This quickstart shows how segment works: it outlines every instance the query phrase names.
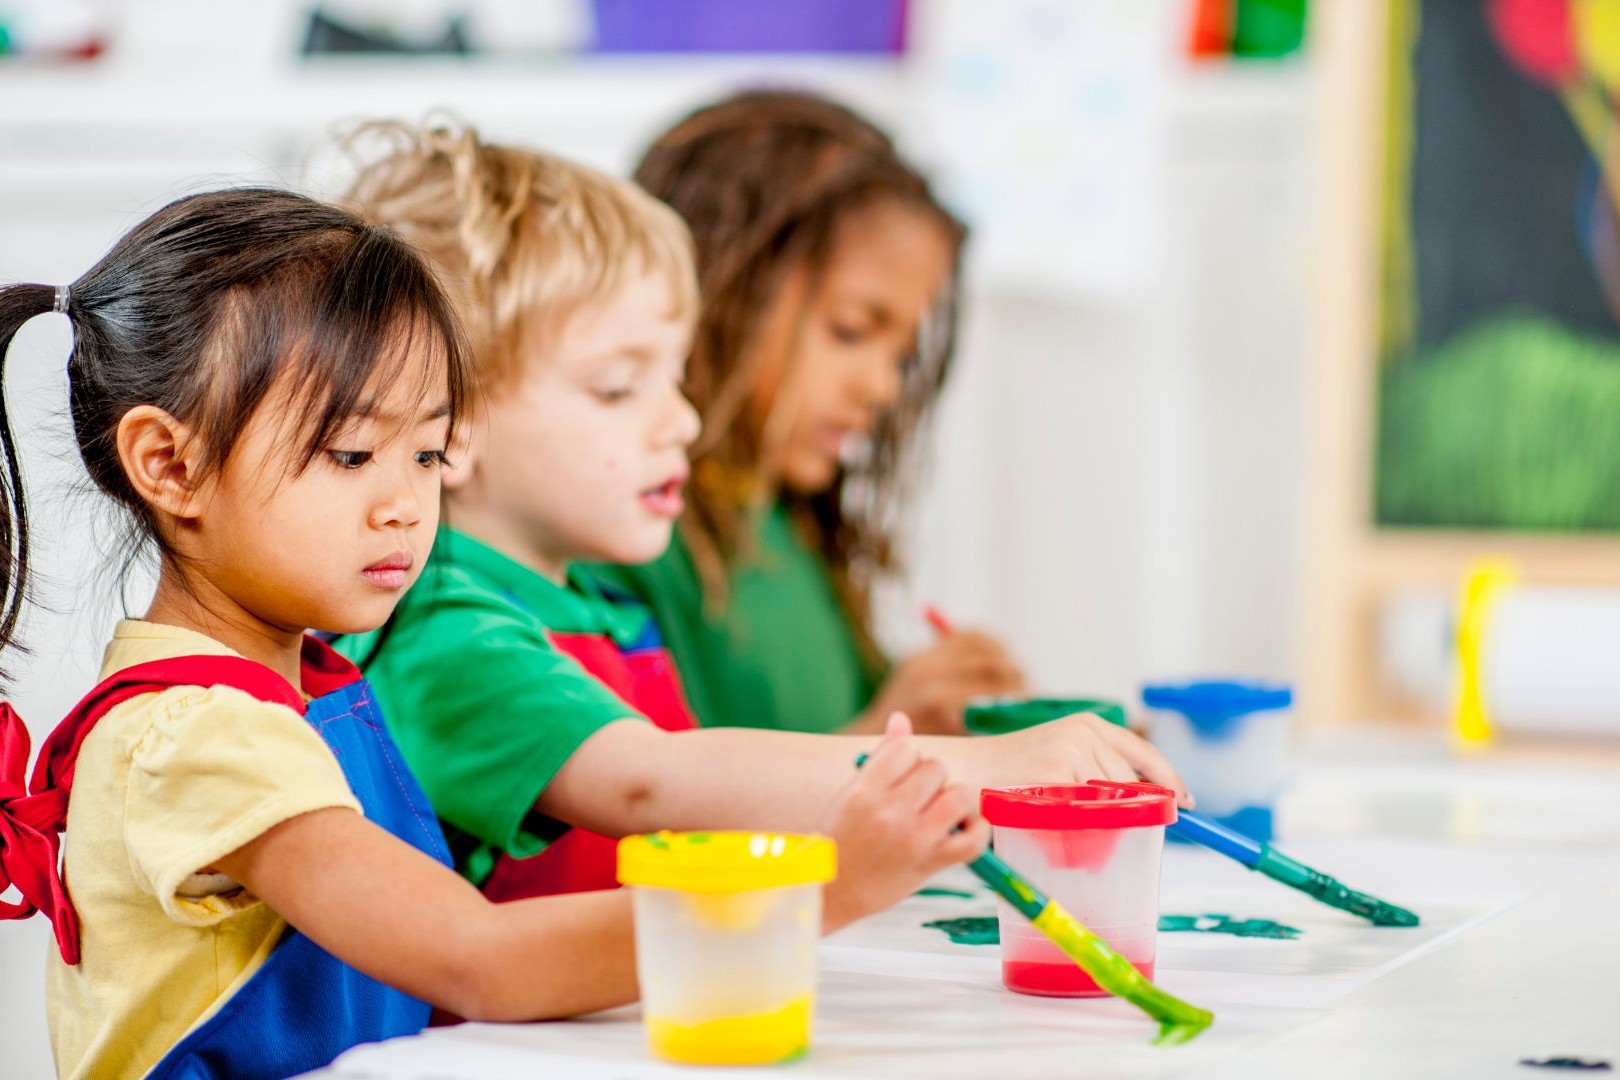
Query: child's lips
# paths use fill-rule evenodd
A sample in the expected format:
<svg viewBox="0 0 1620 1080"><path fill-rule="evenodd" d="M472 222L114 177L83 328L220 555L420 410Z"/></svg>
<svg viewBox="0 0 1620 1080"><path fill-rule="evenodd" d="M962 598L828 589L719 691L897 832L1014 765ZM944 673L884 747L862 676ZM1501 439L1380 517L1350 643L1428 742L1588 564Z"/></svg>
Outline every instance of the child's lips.
<svg viewBox="0 0 1620 1080"><path fill-rule="evenodd" d="M672 520L677 518L684 512L684 500L682 494L686 478L678 475L655 487L642 492L639 497L643 507L656 516Z"/></svg>
<svg viewBox="0 0 1620 1080"><path fill-rule="evenodd" d="M819 429L815 437L815 444L818 450L826 456L837 461L844 461L860 443L869 436L869 429L863 426L855 426L843 424L826 424Z"/></svg>
<svg viewBox="0 0 1620 1080"><path fill-rule="evenodd" d="M361 574L372 584L385 589L402 589L408 582L410 569L414 562L414 557L408 552L395 552L364 569Z"/></svg>

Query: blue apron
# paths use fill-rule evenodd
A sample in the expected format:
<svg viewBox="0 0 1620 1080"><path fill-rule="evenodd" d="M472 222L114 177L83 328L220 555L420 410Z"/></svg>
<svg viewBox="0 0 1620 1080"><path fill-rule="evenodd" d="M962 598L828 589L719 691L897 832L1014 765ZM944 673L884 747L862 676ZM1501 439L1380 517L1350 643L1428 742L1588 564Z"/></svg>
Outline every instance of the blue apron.
<svg viewBox="0 0 1620 1080"><path fill-rule="evenodd" d="M175 1045L148 1074L149 1080L281 1078L320 1068L354 1045L420 1032L427 1024L431 1006L356 971L289 926L263 965L214 1014ZM444 839L425 794L407 768L387 731L370 687L355 668L312 637L305 643L306 691L311 690L308 672L311 664L327 668L333 678L353 680L306 703L305 719L329 745L367 819L448 866L452 863Z"/></svg>

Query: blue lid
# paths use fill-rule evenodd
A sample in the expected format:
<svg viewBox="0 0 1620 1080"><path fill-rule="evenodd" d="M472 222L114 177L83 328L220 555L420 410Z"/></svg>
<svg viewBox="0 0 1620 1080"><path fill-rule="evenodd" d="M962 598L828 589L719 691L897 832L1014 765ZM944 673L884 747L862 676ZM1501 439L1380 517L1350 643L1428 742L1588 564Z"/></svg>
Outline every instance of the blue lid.
<svg viewBox="0 0 1620 1080"><path fill-rule="evenodd" d="M1200 734L1219 737L1231 731L1237 719L1254 713L1284 709L1291 706L1294 697L1291 687L1285 684L1257 681L1211 680L1181 683L1151 684L1143 687L1142 698L1145 707L1181 713Z"/></svg>

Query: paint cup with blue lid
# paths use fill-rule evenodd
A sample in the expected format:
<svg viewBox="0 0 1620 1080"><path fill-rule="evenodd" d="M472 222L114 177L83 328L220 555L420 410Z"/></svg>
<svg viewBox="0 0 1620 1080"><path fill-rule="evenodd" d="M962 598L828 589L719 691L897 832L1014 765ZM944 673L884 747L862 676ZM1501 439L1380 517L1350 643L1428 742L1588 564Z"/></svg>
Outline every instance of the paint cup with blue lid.
<svg viewBox="0 0 1620 1080"><path fill-rule="evenodd" d="M1180 774L1190 790L1197 792L1199 813L1258 841L1273 839L1275 801L1286 777L1289 725L1294 693L1289 685L1264 681L1232 679L1149 684L1142 691L1149 737Z"/></svg>

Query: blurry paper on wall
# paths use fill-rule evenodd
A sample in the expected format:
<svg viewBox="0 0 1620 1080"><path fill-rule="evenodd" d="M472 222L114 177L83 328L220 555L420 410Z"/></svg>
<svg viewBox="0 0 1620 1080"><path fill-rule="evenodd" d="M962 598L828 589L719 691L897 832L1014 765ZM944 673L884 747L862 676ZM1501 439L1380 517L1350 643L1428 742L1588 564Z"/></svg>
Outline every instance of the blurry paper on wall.
<svg viewBox="0 0 1620 1080"><path fill-rule="evenodd" d="M993 5L970 0L931 0L914 6L913 55L920 77L920 147L938 172L945 195L975 229L972 268L997 288L1059 296L1094 295L1124 299L1149 285L1161 237L1168 93L1184 28L1185 5L1179 0L1007 0Z"/></svg>

